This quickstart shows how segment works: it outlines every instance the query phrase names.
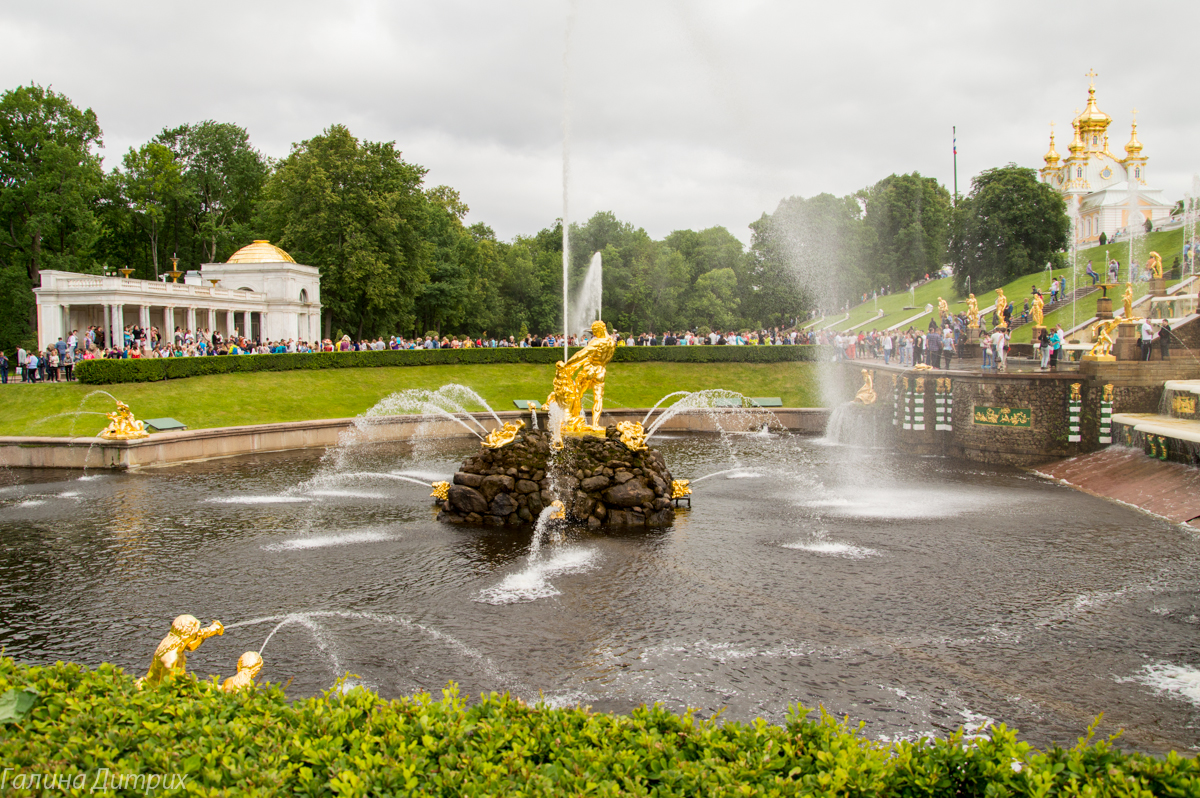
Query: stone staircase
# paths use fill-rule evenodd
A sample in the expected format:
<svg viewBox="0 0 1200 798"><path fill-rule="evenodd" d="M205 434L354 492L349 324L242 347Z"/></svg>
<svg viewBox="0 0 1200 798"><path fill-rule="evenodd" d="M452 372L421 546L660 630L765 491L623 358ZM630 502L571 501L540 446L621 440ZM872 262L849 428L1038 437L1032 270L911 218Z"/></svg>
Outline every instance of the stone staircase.
<svg viewBox="0 0 1200 798"><path fill-rule="evenodd" d="M1060 301L1044 304L1042 314L1047 315L1056 310L1100 290L1099 285L1078 287L1075 291L1067 293ZM1014 331L1028 323L1020 318L1021 309L1015 307L1015 302L1010 331ZM1024 296L1020 301L1024 303Z"/></svg>

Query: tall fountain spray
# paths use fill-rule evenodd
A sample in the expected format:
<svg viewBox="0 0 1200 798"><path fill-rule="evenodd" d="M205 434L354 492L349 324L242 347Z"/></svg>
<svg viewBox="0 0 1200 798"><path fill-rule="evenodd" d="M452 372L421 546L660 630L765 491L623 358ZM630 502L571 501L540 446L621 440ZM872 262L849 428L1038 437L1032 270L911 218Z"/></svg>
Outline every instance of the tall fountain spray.
<svg viewBox="0 0 1200 798"><path fill-rule="evenodd" d="M575 301L572 305L570 316L577 333L583 333L589 330L591 323L601 318L602 306L602 257L600 252L596 252L592 257L584 279L577 293Z"/></svg>
<svg viewBox="0 0 1200 798"><path fill-rule="evenodd" d="M1137 244L1144 231L1142 226L1140 209L1138 181L1131 178L1127 181L1129 188L1127 202L1127 225L1129 237L1128 242L1128 282L1136 281L1139 271L1137 266L1139 255Z"/></svg>
<svg viewBox="0 0 1200 798"><path fill-rule="evenodd" d="M570 140L570 118L571 114L570 91L570 60L571 40L578 9L578 0L572 0L569 5L564 40L563 67L563 99L562 122L563 151L562 162L563 213L562 218L563 235L562 258L563 322L563 357L564 363L568 358L568 300L569 282L568 278L570 254L568 201L569 194Z"/></svg>

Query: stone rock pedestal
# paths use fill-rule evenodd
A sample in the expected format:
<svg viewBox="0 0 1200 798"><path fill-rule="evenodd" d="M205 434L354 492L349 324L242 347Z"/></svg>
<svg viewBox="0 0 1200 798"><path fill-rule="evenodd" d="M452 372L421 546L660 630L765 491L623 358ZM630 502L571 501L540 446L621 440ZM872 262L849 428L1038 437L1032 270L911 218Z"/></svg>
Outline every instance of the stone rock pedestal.
<svg viewBox="0 0 1200 798"><path fill-rule="evenodd" d="M1141 351L1138 343L1139 339L1139 325L1135 323L1120 323L1117 328L1117 332L1111 352L1117 361L1139 361L1141 357Z"/></svg>
<svg viewBox="0 0 1200 798"><path fill-rule="evenodd" d="M1167 296L1166 282L1164 278L1152 278L1149 282L1148 292L1150 296L1157 297Z"/></svg>
<svg viewBox="0 0 1200 798"><path fill-rule="evenodd" d="M1112 307L1112 298L1106 296L1097 299L1097 318L1100 320L1106 320L1114 318Z"/></svg>
<svg viewBox="0 0 1200 798"><path fill-rule="evenodd" d="M1047 332L1047 328L1043 325L1037 325L1032 328L1031 337L1031 343L1037 344L1042 333Z"/></svg>
<svg viewBox="0 0 1200 798"><path fill-rule="evenodd" d="M615 426L607 427L605 437L564 437L564 449L553 452L548 431L524 430L510 444L497 449L481 448L480 452L465 459L453 479L437 519L447 523L489 526L513 526L532 525L541 511L556 499L562 501L567 518L590 527L664 527L673 524L675 515L671 499L672 476L658 450L632 451L621 442Z"/></svg>

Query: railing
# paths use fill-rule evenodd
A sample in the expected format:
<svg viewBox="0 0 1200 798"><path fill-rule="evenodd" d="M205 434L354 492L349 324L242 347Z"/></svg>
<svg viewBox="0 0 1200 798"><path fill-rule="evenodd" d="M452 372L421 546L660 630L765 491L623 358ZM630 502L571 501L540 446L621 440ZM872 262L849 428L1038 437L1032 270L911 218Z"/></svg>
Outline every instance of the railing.
<svg viewBox="0 0 1200 798"><path fill-rule="evenodd" d="M204 297L264 301L267 295L263 292L238 290L215 286L128 279L114 276L79 276L55 281L51 290L84 291L106 290L111 291L127 291L132 290L169 296L173 295L181 297Z"/></svg>

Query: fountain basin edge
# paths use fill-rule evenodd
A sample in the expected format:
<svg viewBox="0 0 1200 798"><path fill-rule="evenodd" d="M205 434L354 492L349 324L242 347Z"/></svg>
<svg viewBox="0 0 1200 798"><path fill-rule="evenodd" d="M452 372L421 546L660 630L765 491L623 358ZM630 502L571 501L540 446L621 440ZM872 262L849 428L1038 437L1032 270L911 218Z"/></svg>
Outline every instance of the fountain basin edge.
<svg viewBox="0 0 1200 798"><path fill-rule="evenodd" d="M86 468L133 469L260 453L337 446L340 436L355 425L355 418L339 418L153 433L145 439L123 441L107 440L96 437L0 436L0 466L11 468ZM461 425L430 415L380 416L372 420L376 441L408 441L423 423L425 436L439 438L469 437ZM823 435L830 411L825 408L774 408L773 414L787 430L798 434ZM741 409L710 408L679 412L662 425L662 432L718 432L709 414L736 413ZM640 421L648 414L645 408L605 411L605 422ZM504 421L529 419L525 411L503 411L496 414ZM495 428L495 421L489 412L471 414L487 428ZM657 418L662 411L658 409L650 418Z"/></svg>

